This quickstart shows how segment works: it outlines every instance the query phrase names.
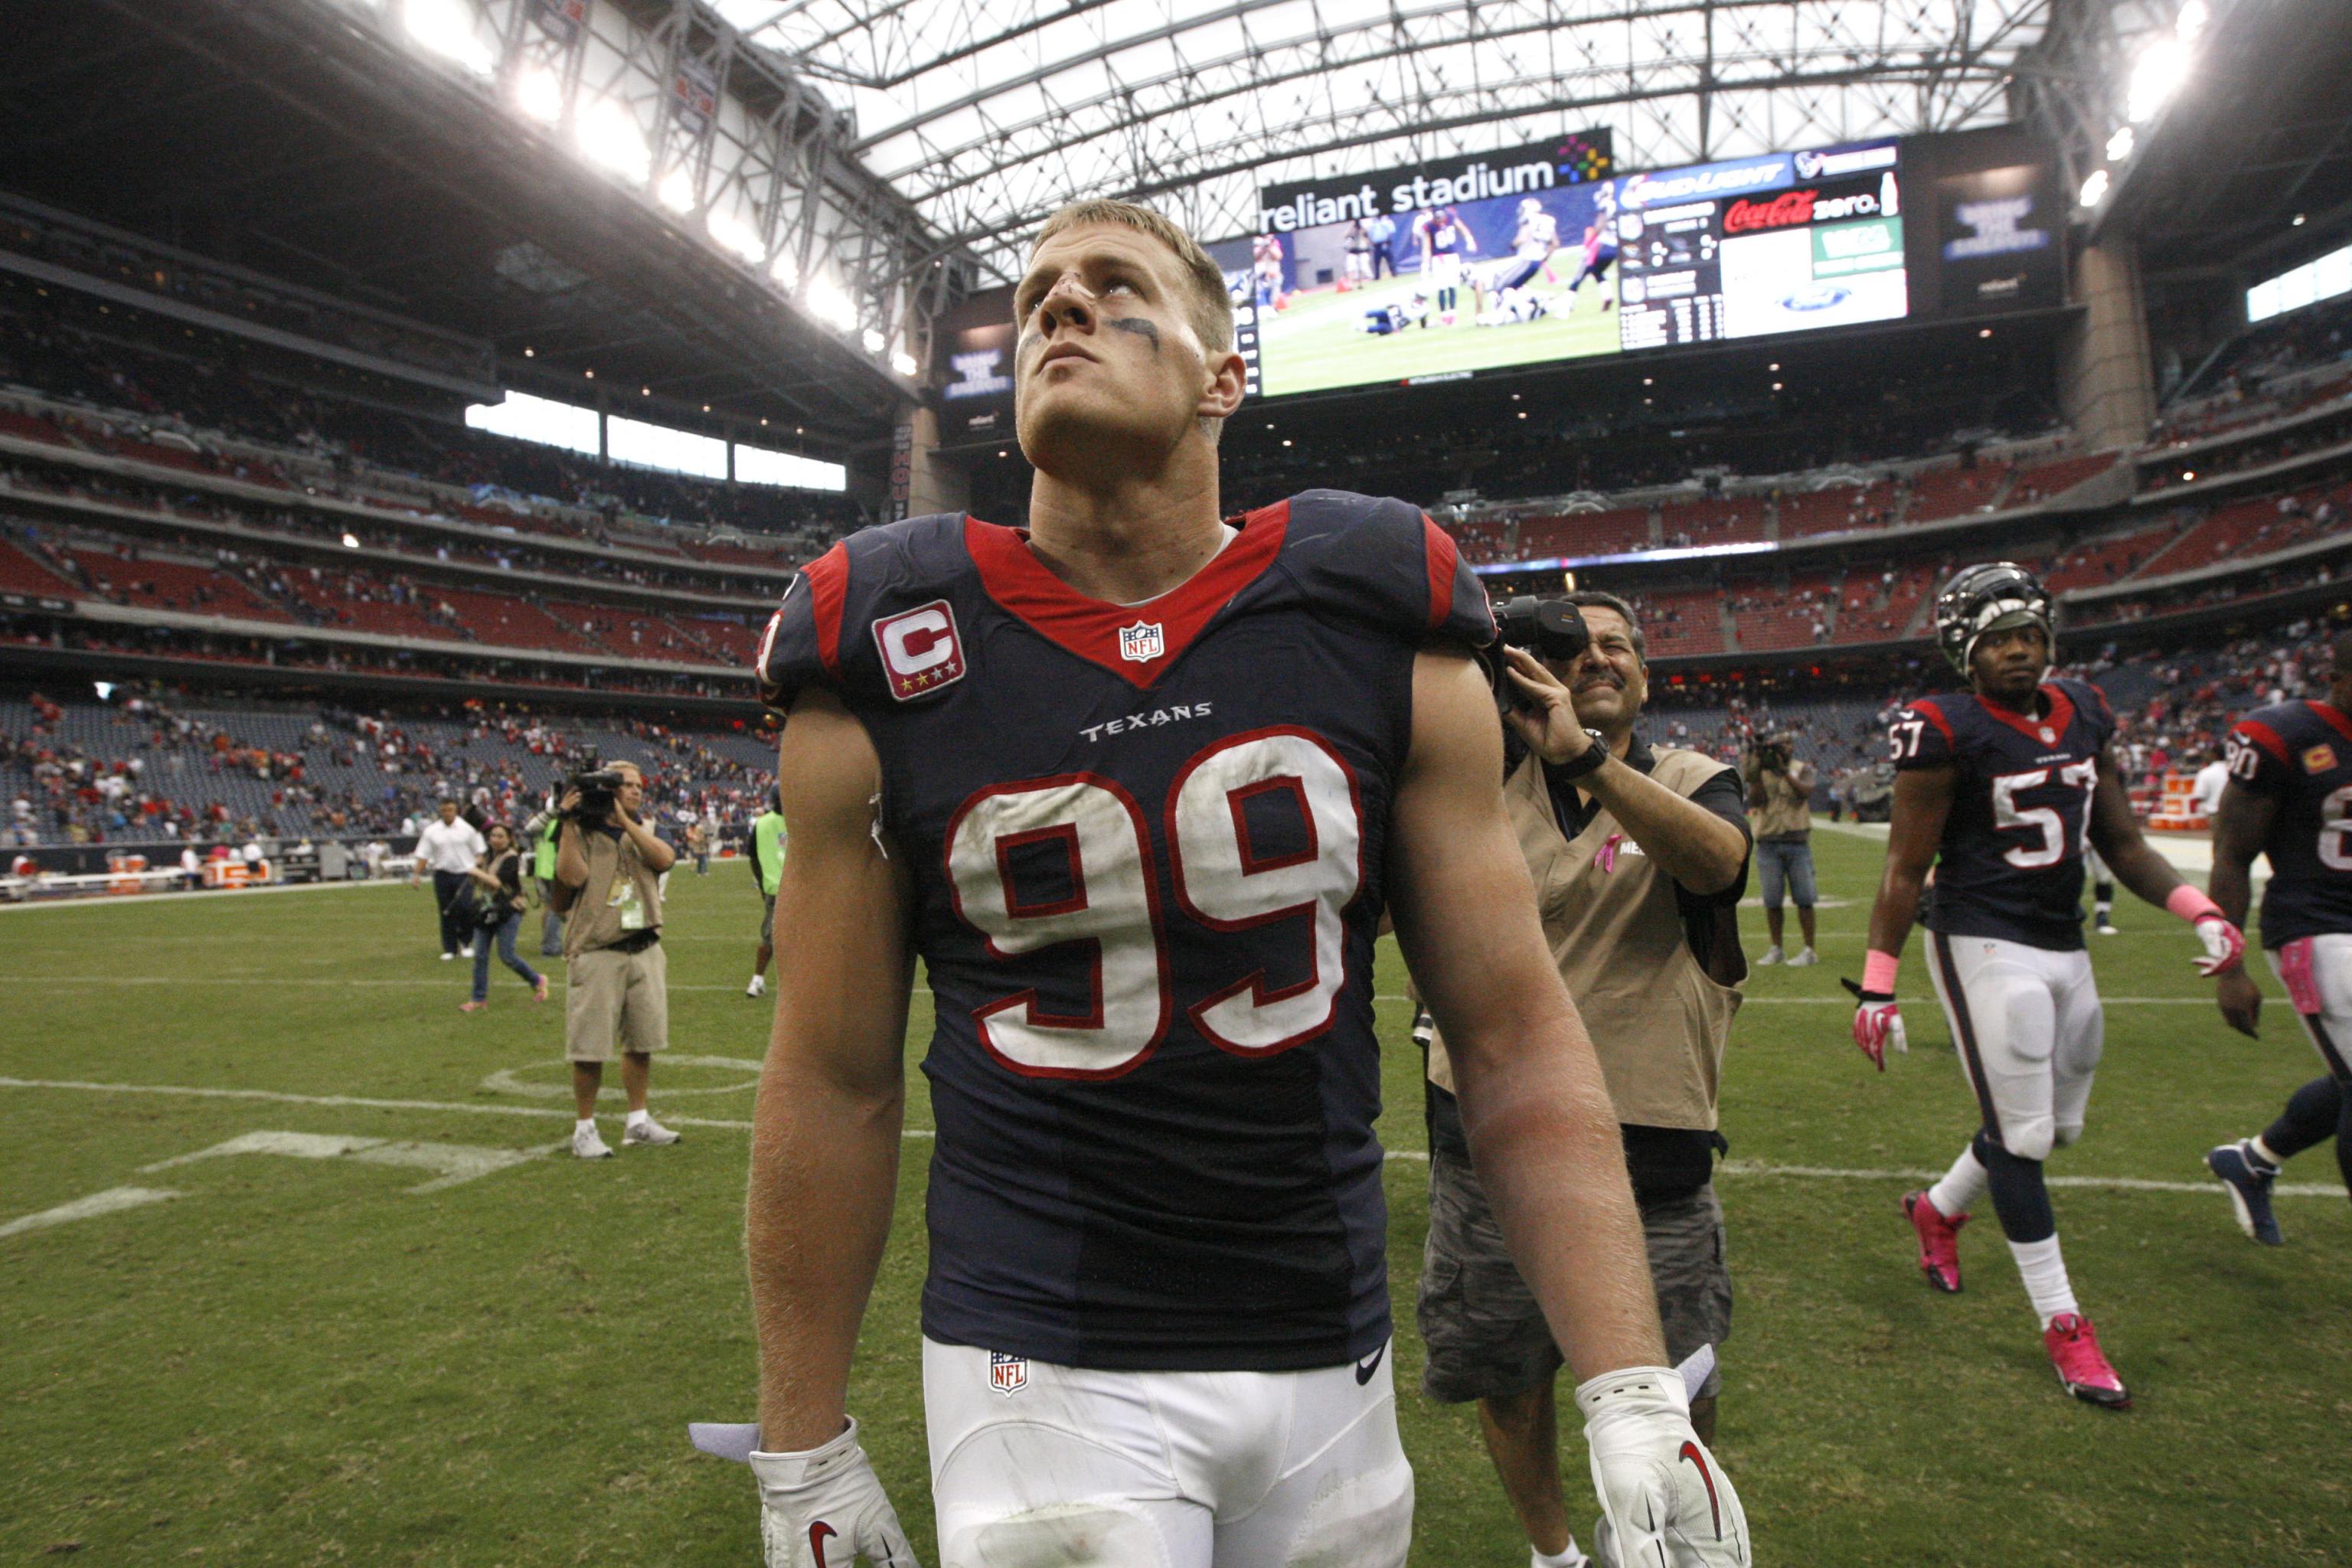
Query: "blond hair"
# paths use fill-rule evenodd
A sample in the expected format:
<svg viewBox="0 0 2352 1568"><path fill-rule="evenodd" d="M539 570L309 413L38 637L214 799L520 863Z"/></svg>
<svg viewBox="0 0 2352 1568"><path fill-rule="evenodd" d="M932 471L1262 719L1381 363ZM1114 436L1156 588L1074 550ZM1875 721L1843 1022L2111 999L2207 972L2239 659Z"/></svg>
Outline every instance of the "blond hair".
<svg viewBox="0 0 2352 1568"><path fill-rule="evenodd" d="M1089 225L1118 224L1148 235L1171 250L1182 266L1192 299L1188 315L1206 355L1216 357L1233 347L1234 332L1232 301L1223 269L1188 232L1160 213L1138 204L1108 199L1090 199L1065 205L1047 219L1031 246L1032 253L1063 231Z"/></svg>

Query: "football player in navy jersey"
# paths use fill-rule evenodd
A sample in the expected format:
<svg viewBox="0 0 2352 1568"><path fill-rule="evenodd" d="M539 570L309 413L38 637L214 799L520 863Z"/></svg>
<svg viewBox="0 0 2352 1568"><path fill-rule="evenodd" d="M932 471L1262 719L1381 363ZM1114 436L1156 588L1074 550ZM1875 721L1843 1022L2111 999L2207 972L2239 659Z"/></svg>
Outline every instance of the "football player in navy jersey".
<svg viewBox="0 0 2352 1568"><path fill-rule="evenodd" d="M2223 912L2242 922L2251 900L2251 866L2257 854L2267 857L2272 871L2261 908L2261 942L2327 1070L2293 1094L2283 1114L2261 1133L2210 1151L2207 1164L2227 1186L2242 1226L2257 1241L2278 1246L2284 1238L2271 1211L2270 1190L2284 1161L2333 1137L2340 1173L2352 1191L2352 632L2335 642L2329 700L2292 701L2258 710L2232 727L2227 747L2228 777L2215 821L2210 892ZM2262 995L2249 975L2225 976L2219 999L2226 1021L2249 1036L2256 1034Z"/></svg>
<svg viewBox="0 0 2352 1568"><path fill-rule="evenodd" d="M915 1561L845 1410L852 1356L894 1208L911 967L920 957L934 1002L922 1362L939 1546L949 1568L1043 1563L1206 1568L1404 1563L1413 1487L1394 1423L1371 962L1384 910L1454 1051L1461 1112L1501 1225L1578 1378L1597 1490L1631 1562L1714 1566L1751 1561L1739 1500L1690 1426L1682 1379L1667 1367L1611 1100L1546 947L1498 789L1502 749L1493 691L1472 651L1493 635L1485 595L1447 539L1411 506L1323 490L1222 523L1215 440L1244 392L1223 276L1190 236L1148 209L1106 201L1066 208L1045 225L1015 296L1017 432L1037 475L1026 532L943 515L865 530L798 574L762 640L758 668L770 700L791 709L778 768L793 854L782 870L777 1013L754 1129L746 1234L760 1349L762 1531L772 1568Z"/></svg>
<svg viewBox="0 0 2352 1568"><path fill-rule="evenodd" d="M2200 973L2221 975L2239 967L2244 943L2236 925L2202 893L2185 884L2144 841L2106 747L2116 726L2104 694L2085 682L2044 679L2054 652L2054 600L2030 572L2000 562L1962 569L1946 586L1935 606L1938 640L1969 691L1919 699L1895 715L1890 741L1896 774L1886 864L1874 904L1853 1036L1883 1072L1886 1046L1905 1047L1895 992L1899 958L1932 866L1935 893L1927 917L1933 979L1979 1104L1983 1125L1940 1182L1903 1198L1928 1284L1948 1293L1960 1289L1956 1233L1986 1189L2043 1330L2045 1347L2066 1391L2095 1405L2123 1409L2130 1400L2071 1290L2042 1166L2053 1149L2080 1138L2104 1024L2080 926L2084 854L2093 847L2134 894L2192 923L2207 950Z"/></svg>

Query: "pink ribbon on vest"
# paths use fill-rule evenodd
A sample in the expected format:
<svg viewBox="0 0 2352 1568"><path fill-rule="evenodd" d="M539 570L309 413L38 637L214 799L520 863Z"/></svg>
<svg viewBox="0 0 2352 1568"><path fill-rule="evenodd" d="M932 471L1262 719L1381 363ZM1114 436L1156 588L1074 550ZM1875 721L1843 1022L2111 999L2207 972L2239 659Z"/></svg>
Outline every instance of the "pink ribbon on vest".
<svg viewBox="0 0 2352 1568"><path fill-rule="evenodd" d="M1599 869L1605 874L1613 872L1620 845L1624 841L1624 835L1621 833L1612 833L1606 838L1595 856L1595 861Z"/></svg>

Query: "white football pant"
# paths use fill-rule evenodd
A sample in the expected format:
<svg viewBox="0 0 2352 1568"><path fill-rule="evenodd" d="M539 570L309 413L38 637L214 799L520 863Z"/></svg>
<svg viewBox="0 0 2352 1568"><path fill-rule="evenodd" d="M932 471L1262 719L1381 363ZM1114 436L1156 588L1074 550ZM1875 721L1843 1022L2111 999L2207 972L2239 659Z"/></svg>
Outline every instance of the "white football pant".
<svg viewBox="0 0 2352 1568"><path fill-rule="evenodd" d="M924 1396L942 1568L1403 1568L1410 1542L1414 1483L1398 1436L1389 1347L1363 1363L1291 1373L1095 1372L1034 1362L994 1367L988 1351L924 1341Z"/></svg>
<svg viewBox="0 0 2352 1568"><path fill-rule="evenodd" d="M2093 1078L2103 1049L2103 1016L2087 952L2053 951L1995 938L1929 934L1932 977L1988 1130L2010 1153L2036 1162L2081 1137Z"/></svg>
<svg viewBox="0 0 2352 1568"><path fill-rule="evenodd" d="M2290 1001L2331 1074L2341 1081L2352 1082L2352 932L2329 932L2299 940L2268 951L2271 965L2289 993Z"/></svg>

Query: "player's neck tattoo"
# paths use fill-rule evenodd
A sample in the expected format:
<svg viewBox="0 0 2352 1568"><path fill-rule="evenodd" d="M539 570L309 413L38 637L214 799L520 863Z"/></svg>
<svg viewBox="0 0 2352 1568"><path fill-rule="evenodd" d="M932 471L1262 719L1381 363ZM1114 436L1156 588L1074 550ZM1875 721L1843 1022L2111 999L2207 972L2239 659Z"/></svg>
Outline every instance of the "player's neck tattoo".
<svg viewBox="0 0 2352 1568"><path fill-rule="evenodd" d="M1148 340L1155 353L1160 351L1161 344L1160 333L1155 323L1147 319L1137 317L1111 317L1107 319L1105 324L1116 330L1132 333Z"/></svg>

